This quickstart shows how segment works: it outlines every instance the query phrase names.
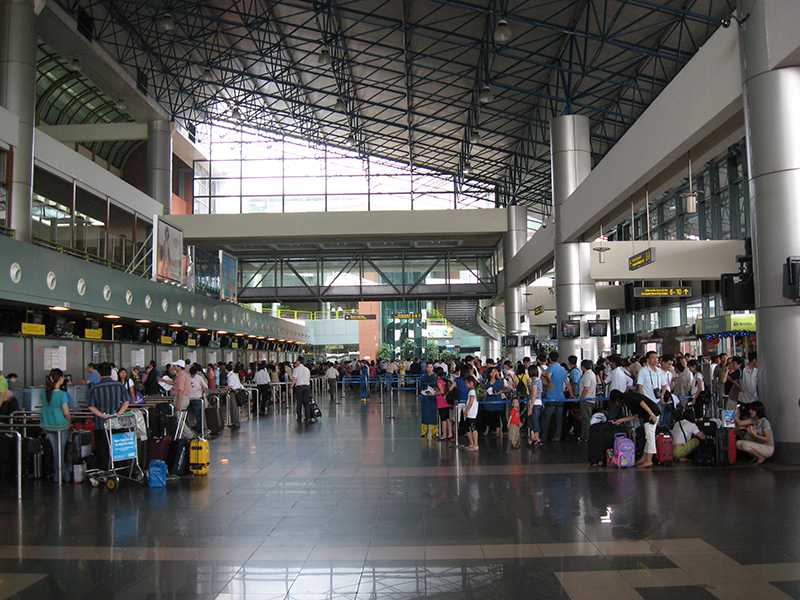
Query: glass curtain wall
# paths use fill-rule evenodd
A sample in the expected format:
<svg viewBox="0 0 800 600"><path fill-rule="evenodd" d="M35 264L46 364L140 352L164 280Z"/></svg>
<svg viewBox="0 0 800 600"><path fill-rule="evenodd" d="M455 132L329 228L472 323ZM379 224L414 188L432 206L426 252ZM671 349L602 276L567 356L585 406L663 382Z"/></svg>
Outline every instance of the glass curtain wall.
<svg viewBox="0 0 800 600"><path fill-rule="evenodd" d="M341 211L435 210L461 208L492 208L496 206L493 186L480 182L467 182L459 186L453 176L374 157L361 157L355 152L326 146L319 147L294 138L273 136L245 129L235 130L216 125L204 131L204 141L209 148L210 161L195 161L194 214L220 214Z"/></svg>

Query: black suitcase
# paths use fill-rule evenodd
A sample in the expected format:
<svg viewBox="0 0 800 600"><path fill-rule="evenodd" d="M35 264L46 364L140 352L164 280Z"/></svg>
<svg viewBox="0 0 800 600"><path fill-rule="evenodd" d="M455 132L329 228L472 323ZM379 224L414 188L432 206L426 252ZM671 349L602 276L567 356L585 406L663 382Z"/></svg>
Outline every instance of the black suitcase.
<svg viewBox="0 0 800 600"><path fill-rule="evenodd" d="M219 410L216 406L210 406L205 409L205 420L207 429L209 430L211 435L220 435L223 430L223 426L221 416Z"/></svg>
<svg viewBox="0 0 800 600"><path fill-rule="evenodd" d="M716 436L713 438L708 438L702 441L692 454L695 463L699 466L714 466L718 465Z"/></svg>
<svg viewBox="0 0 800 600"><path fill-rule="evenodd" d="M322 413L321 410L315 401L313 399L309 401L309 408L310 418L314 418L317 419L322 417Z"/></svg>
<svg viewBox="0 0 800 600"><path fill-rule="evenodd" d="M168 470L170 475L185 476L190 473L190 445L188 440L182 439L173 441L170 450L170 455L167 462Z"/></svg>
<svg viewBox="0 0 800 600"><path fill-rule="evenodd" d="M606 461L606 451L614 446L614 436L618 433L624 433L625 429L623 426L614 424L610 422L602 422L591 426L588 442L588 459L590 464L599 465L604 465Z"/></svg>

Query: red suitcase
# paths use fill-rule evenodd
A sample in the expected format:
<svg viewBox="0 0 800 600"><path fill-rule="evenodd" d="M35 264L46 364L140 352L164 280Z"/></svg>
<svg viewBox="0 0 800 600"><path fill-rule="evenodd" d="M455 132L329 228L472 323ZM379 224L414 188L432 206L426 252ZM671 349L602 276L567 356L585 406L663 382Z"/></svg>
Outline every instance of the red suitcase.
<svg viewBox="0 0 800 600"><path fill-rule="evenodd" d="M671 434L661 433L656 436L656 460L662 464L673 463L673 442Z"/></svg>

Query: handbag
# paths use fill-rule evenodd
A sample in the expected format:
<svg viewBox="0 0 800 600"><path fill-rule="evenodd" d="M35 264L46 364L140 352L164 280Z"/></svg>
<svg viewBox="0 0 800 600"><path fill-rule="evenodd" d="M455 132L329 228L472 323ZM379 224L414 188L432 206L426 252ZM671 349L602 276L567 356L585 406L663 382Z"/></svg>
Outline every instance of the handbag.
<svg viewBox="0 0 800 600"><path fill-rule="evenodd" d="M248 393L244 389L240 389L235 391L235 398L236 402L239 407L243 406L249 402L250 397Z"/></svg>

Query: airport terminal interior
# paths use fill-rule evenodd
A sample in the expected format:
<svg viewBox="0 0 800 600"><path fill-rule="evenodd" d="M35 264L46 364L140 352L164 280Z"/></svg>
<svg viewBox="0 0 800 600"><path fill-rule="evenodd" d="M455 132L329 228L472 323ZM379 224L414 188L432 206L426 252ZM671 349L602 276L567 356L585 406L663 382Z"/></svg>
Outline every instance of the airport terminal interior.
<svg viewBox="0 0 800 600"><path fill-rule="evenodd" d="M800 355L800 37L800 3L790 0L350 0L210 1L0 0L0 598L59 598L412 600L418 598L800 599L800 540L795 508L800 491L800 395L792 357ZM509 376L504 395L480 395L477 445L469 438L469 376L457 378L459 431L448 439L446 405L438 417L414 364L454 365L470 356L480 361L478 390L491 378L490 361L546 369L542 443L527 443L539 418L522 417L522 444L517 444L512 399L538 393ZM110 366L134 379L129 417L109 419L105 383ZM696 411L705 440L684 431L674 450L698 443L688 462L670 454L682 399ZM552 380L571 356L577 359L576 391L592 389L591 402L562 402ZM186 411L182 371L192 364L209 387ZM631 414L654 424L618 423L637 448L638 467L613 437L612 423ZM668 405L659 382L643 385L638 373L652 368L678 400L659 420L650 407ZM70 416L48 413L54 387L62 386ZM630 387L614 388L614 370L631 375ZM636 388L654 404L626 392L620 409L613 393ZM735 421L737 396L754 427ZM306 412L309 391L321 414ZM308 387L298 358L313 371Z"/></svg>

